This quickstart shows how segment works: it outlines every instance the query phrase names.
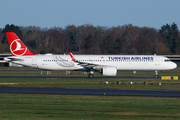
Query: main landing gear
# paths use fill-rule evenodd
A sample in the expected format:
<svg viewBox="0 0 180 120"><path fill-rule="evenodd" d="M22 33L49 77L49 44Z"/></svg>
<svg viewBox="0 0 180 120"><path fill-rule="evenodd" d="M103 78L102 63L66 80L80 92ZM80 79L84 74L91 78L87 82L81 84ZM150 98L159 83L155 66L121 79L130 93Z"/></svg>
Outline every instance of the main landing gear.
<svg viewBox="0 0 180 120"><path fill-rule="evenodd" d="M94 77L93 72L94 74L94 71L90 71L89 75L88 76L89 78L93 78Z"/></svg>
<svg viewBox="0 0 180 120"><path fill-rule="evenodd" d="M158 71L155 71L155 78L158 79L159 78Z"/></svg>
<svg viewBox="0 0 180 120"><path fill-rule="evenodd" d="M93 74L89 74L88 76L89 78L93 78L95 76Z"/></svg>

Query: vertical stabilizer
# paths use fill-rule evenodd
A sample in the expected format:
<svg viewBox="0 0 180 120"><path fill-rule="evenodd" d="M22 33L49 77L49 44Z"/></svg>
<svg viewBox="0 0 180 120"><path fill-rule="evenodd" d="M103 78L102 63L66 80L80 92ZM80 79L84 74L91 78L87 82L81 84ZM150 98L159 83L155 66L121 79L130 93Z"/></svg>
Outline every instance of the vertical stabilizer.
<svg viewBox="0 0 180 120"><path fill-rule="evenodd" d="M6 32L9 44L10 49L12 56L21 56L36 55L32 53L29 51L29 50L18 37L14 32Z"/></svg>

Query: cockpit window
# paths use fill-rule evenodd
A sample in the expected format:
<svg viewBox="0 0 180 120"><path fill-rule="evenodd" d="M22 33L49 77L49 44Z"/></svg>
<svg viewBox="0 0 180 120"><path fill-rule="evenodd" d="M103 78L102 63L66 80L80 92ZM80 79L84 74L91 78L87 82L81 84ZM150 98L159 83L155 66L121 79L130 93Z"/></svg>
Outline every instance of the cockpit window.
<svg viewBox="0 0 180 120"><path fill-rule="evenodd" d="M169 62L171 60L169 59L165 59L164 62Z"/></svg>

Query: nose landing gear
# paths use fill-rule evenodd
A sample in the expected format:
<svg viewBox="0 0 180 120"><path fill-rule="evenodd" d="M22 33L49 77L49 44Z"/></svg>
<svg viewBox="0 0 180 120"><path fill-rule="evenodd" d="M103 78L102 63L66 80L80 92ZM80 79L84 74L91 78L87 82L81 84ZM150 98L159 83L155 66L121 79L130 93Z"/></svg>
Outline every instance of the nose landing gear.
<svg viewBox="0 0 180 120"><path fill-rule="evenodd" d="M159 78L158 71L155 71L155 78L158 79Z"/></svg>

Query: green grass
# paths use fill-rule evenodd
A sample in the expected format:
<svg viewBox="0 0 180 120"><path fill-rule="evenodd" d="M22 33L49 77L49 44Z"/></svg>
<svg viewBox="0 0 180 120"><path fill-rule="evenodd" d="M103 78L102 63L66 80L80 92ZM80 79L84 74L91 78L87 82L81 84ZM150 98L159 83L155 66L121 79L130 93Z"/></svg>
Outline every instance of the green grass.
<svg viewBox="0 0 180 120"><path fill-rule="evenodd" d="M64 119L68 120L75 119L97 120L106 119L106 120L111 119L132 119L137 120L141 119L146 120L152 120L159 119L165 120L180 119L180 98L153 98L149 97L145 98L146 97L129 97L107 96L84 96L76 95L78 96L70 95L40 95L34 94L36 95L26 94L0 94L0 119L23 119L27 120L32 119L48 119L52 120L57 119Z"/></svg>
<svg viewBox="0 0 180 120"><path fill-rule="evenodd" d="M97 96L65 95L53 95L31 94L8 94L0 93L0 120L41 120L49 120L62 119L69 120L73 119L82 120L107 120L111 119L116 120L122 119L145 120L167 120L180 119L180 98L153 97L130 97L108 96ZM0 78L0 83L18 83L13 85L11 84L0 84L0 86L18 86L41 87L51 87L90 88L129 89L144 89L167 90L180 90L180 85L155 85L159 82L164 83L174 83L172 84L180 83L180 81L178 80L163 81L159 79L127 79L105 78L95 78L91 79L87 78L51 78L53 79L45 78L46 79L38 78ZM0 76L41 76L40 71L23 71L19 72L15 71L7 71L5 72L1 71ZM142 72L138 71L137 74L133 74L132 71L119 71L117 76L154 76L154 72ZM168 71L161 71L159 74L160 76L165 75L176 76L180 76L180 66L174 70ZM12 67L0 67L0 70L34 70L31 68L26 67L22 68ZM65 71L52 71L50 76L66 76ZM71 71L70 76L87 76L83 72ZM124 84L112 84L118 81L126 83ZM129 85L128 82L131 81L138 84ZM110 84L107 85L99 83L104 83L104 81L108 81ZM101 76L99 73L95 73L95 76ZM46 72L43 72L43 76L47 76ZM148 85L141 84L146 81ZM152 82L154 85L150 85Z"/></svg>

